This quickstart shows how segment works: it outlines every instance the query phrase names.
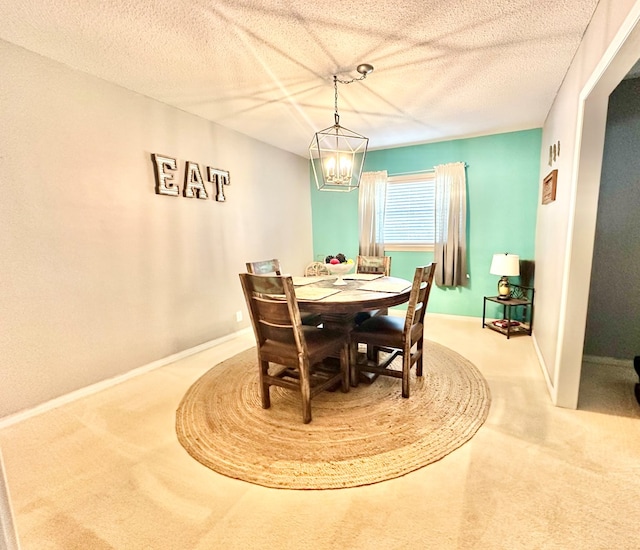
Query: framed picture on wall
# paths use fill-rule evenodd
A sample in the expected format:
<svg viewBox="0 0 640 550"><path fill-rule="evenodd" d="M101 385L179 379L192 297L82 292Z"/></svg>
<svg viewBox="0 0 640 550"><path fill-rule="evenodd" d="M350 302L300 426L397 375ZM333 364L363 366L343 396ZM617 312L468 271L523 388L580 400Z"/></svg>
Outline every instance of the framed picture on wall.
<svg viewBox="0 0 640 550"><path fill-rule="evenodd" d="M558 170L554 169L545 177L543 181L542 196L542 205L548 204L556 200L556 196L557 174Z"/></svg>

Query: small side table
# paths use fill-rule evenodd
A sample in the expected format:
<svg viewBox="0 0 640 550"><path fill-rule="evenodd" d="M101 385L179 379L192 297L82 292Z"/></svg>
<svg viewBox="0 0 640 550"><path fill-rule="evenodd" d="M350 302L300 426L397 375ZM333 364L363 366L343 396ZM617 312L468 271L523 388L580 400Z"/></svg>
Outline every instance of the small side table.
<svg viewBox="0 0 640 550"><path fill-rule="evenodd" d="M534 310L534 288L511 284L511 292L509 298L505 300L501 299L497 296L485 296L483 304L482 328L487 327L506 336L508 340L512 335L522 334L531 335L532 333ZM493 322L486 322L486 310L487 302L490 302L502 305L503 309L503 326L498 325ZM513 318L512 308L522 308L520 319L517 323L512 326Z"/></svg>

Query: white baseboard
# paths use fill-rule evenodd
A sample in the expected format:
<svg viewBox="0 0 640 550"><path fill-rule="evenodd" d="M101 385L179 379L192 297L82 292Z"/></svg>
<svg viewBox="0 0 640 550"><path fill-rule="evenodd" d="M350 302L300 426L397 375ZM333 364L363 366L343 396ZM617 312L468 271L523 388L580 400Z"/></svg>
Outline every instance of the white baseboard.
<svg viewBox="0 0 640 550"><path fill-rule="evenodd" d="M225 336L182 351L144 365L112 378L101 381L71 392L31 408L0 418L0 429L10 426L22 421L79 399L99 392L128 380L208 349L246 334L251 332L253 328L249 327Z"/></svg>
<svg viewBox="0 0 640 550"><path fill-rule="evenodd" d="M466 321L478 322L482 317L468 316L458 315L442 313L432 313L427 311L425 314L425 318L440 318L453 320ZM389 315L394 316L404 317L406 314L406 310L399 309L389 308Z"/></svg>
<svg viewBox="0 0 640 550"><path fill-rule="evenodd" d="M620 359L608 357L595 356L587 355L583 355L583 362L614 366L633 367L633 359Z"/></svg>
<svg viewBox="0 0 640 550"><path fill-rule="evenodd" d="M438 318L438 317L448 319L454 320L469 321L477 322L483 318L480 316L471 316L459 315L443 313L434 313L426 312L426 316L427 318L431 317Z"/></svg>
<svg viewBox="0 0 640 550"><path fill-rule="evenodd" d="M543 374L552 403L557 407L557 392L550 377L545 360L539 347L534 329L532 336L532 340L536 354L537 355L541 370Z"/></svg>

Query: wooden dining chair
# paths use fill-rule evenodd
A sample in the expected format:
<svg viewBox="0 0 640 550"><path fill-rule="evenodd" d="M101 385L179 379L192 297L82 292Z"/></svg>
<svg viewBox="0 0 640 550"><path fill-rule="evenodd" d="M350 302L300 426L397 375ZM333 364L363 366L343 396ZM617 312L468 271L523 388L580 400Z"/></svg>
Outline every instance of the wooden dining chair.
<svg viewBox="0 0 640 550"><path fill-rule="evenodd" d="M391 270L391 256L370 256L358 255L356 261L356 273L371 274L380 274L386 276L390 276ZM355 319L355 324L359 325L371 317L378 315L384 315L388 314L388 308L378 310L357 312Z"/></svg>
<svg viewBox="0 0 640 550"><path fill-rule="evenodd" d="M274 274L277 275L282 275L279 259L271 259L269 260L265 260L246 263L246 268L248 273L262 275ZM320 326L322 323L321 315L309 313L302 313L302 322L304 325L315 326Z"/></svg>
<svg viewBox="0 0 640 550"><path fill-rule="evenodd" d="M368 352L366 362L352 364L351 379L352 385L357 386L360 372L366 372L395 377L402 379L402 396L408 398L410 394L410 369L415 363L417 376L423 375L424 318L432 285L436 263L431 264L416 268L405 318L387 315L374 316L355 328L351 334L352 345L366 344ZM402 356L402 369L398 371L389 367L398 356ZM387 355L381 362L381 350L384 350Z"/></svg>
<svg viewBox="0 0 640 550"><path fill-rule="evenodd" d="M256 338L262 408L270 408L270 387L274 385L300 392L302 402L302 415L304 424L311 421L311 399L320 392L340 384L343 392L349 392L349 336L346 332L302 325L291 276L254 275L241 272L240 278ZM340 357L340 371L323 367L322 362L329 357Z"/></svg>
<svg viewBox="0 0 640 550"><path fill-rule="evenodd" d="M328 269L324 263L318 261L314 261L307 265L305 269L304 275L308 277L314 276L318 276L331 275Z"/></svg>
<svg viewBox="0 0 640 550"><path fill-rule="evenodd" d="M361 273L382 274L389 277L391 273L391 256L370 256L358 255L356 262L356 273Z"/></svg>

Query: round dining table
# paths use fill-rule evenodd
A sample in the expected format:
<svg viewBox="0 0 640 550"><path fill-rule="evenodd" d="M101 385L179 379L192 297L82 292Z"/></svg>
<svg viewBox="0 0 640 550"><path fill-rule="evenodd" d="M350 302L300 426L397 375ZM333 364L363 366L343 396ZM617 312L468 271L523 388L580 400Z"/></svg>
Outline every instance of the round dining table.
<svg viewBox="0 0 640 550"><path fill-rule="evenodd" d="M412 283L404 279L384 276L371 279L367 277L350 279L347 275L342 279L333 276L312 277L313 282L309 283L307 278L295 277L294 284L298 306L302 312L320 314L324 329L339 330L350 334L355 326L356 315L360 312L379 310L409 302ZM361 381L370 383L378 377L376 373L360 373ZM357 361L358 351L354 346L350 346L349 360L352 365ZM336 280L343 284L335 285Z"/></svg>
<svg viewBox="0 0 640 550"><path fill-rule="evenodd" d="M407 280L395 277L363 275L357 275L338 277L329 275L317 277L293 277L297 303L301 312L320 314L323 327L332 330L338 330L350 334L355 326L356 315L361 312L384 309L408 302L410 296L412 283ZM360 372L361 381L371 383L377 378L378 374ZM349 361L352 365L357 361L358 351L354 346L350 346Z"/></svg>
<svg viewBox="0 0 640 550"><path fill-rule="evenodd" d="M350 332L354 326L355 317L359 312L383 309L408 302L411 290L411 282L397 277L381 277L370 280L344 277L344 285L335 285L337 276L312 277L313 282L308 284L295 284L304 282L304 278L295 278L294 283L296 291L296 297L300 310L304 312L320 314L325 328L338 329ZM334 292L323 297L323 292Z"/></svg>

